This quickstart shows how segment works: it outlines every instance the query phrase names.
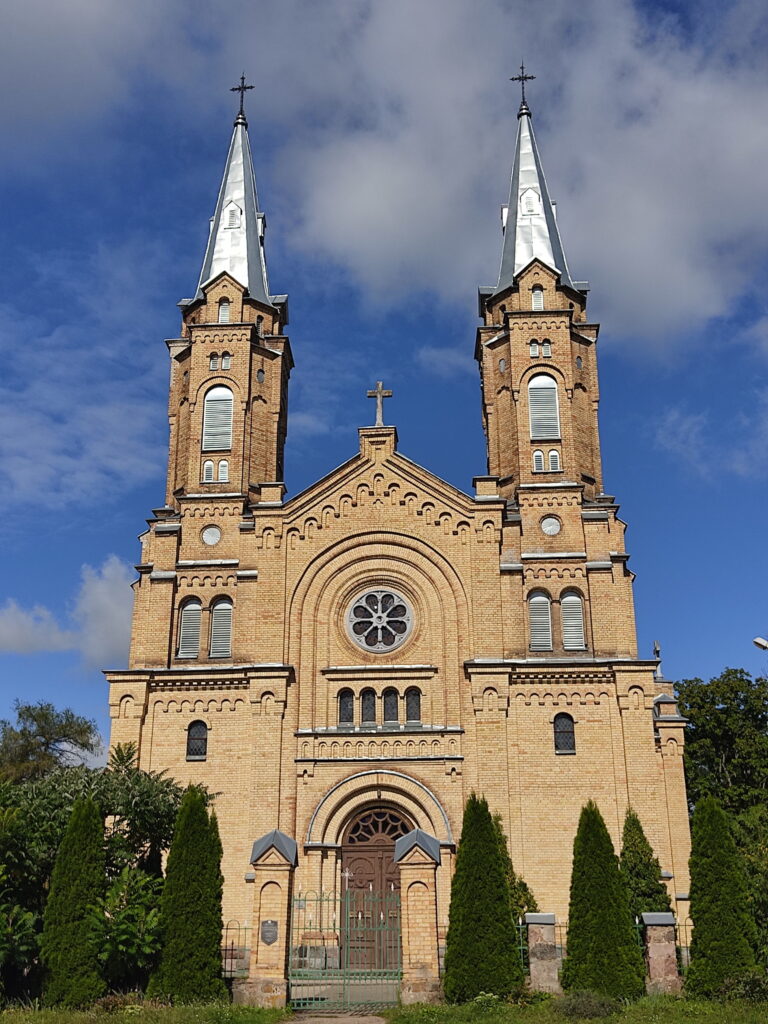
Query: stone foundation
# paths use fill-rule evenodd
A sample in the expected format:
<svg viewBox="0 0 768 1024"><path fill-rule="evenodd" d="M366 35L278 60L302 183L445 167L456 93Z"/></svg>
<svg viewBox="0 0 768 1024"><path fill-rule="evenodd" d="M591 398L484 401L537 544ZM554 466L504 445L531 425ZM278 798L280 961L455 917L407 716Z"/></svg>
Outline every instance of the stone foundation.
<svg viewBox="0 0 768 1024"><path fill-rule="evenodd" d="M423 978L419 977L412 971L403 981L400 991L400 1000L403 1005L426 1003L439 1003L443 1001L443 996L440 981L431 974L425 974Z"/></svg>
<svg viewBox="0 0 768 1024"><path fill-rule="evenodd" d="M269 1008L285 1007L287 1000L287 982L284 978L274 977L256 977L236 979L233 984L233 1002L237 1005L255 1006Z"/></svg>

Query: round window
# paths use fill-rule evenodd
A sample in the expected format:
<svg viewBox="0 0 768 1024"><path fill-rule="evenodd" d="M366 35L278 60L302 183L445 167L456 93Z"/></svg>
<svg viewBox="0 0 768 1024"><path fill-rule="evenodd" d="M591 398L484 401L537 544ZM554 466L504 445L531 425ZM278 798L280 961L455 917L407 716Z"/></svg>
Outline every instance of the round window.
<svg viewBox="0 0 768 1024"><path fill-rule="evenodd" d="M214 525L211 525L204 528L201 535L203 542L207 545L212 546L218 543L221 537L221 531L219 527Z"/></svg>
<svg viewBox="0 0 768 1024"><path fill-rule="evenodd" d="M375 652L385 652L393 650L402 645L412 630L413 618L409 605L401 595L391 590L382 589L367 591L358 596L351 604L347 613L346 622L349 635L356 644L367 650Z"/></svg>
<svg viewBox="0 0 768 1024"><path fill-rule="evenodd" d="M557 517L551 516L547 516L541 520L540 526L545 535L552 536L559 534L561 527L561 522Z"/></svg>

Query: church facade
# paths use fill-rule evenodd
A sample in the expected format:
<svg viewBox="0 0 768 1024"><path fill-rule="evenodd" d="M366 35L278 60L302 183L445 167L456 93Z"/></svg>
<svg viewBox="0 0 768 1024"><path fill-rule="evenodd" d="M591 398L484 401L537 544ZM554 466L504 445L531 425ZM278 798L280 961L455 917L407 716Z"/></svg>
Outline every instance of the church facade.
<svg viewBox="0 0 768 1024"><path fill-rule="evenodd" d="M474 790L501 816L514 864L545 911L567 920L572 845L580 810L588 799L597 801L618 850L625 809L634 807L659 858L678 915L687 916L689 833L682 760L684 723L656 661L638 657L630 570L617 503L603 486L598 428L597 326L587 316L587 284L571 278L526 104L521 105L498 283L480 290L476 344L488 467L466 494L399 454L397 430L384 424L378 384L376 425L359 429L358 447L347 462L298 495L289 496L282 481L291 354L287 297L269 291L260 209L245 116L237 117L196 294L183 302L180 336L170 340L169 457L166 495L142 536L128 669L108 672L113 743L135 743L141 767L207 786L215 798L223 844L224 918L249 933L251 976L279 978L285 967L290 938L292 905L306 893L400 893L410 927L402 965L437 964L447 928L451 877L465 799Z"/></svg>

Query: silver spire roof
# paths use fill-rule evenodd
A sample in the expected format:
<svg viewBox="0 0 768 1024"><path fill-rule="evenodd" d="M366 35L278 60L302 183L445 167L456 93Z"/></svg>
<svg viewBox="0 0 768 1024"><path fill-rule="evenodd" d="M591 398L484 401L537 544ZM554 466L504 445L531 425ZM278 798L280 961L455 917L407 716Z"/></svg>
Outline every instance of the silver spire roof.
<svg viewBox="0 0 768 1024"><path fill-rule="evenodd" d="M554 206L550 198L532 127L530 111L524 98L518 114L518 128L511 182L509 202L503 224L504 236L499 280L495 290L495 295L511 286L516 276L533 260L537 258L560 275L561 283L574 288L556 222Z"/></svg>
<svg viewBox="0 0 768 1024"><path fill-rule="evenodd" d="M269 294L264 247L265 216L260 211L246 119L241 111L234 123L234 129L214 215L210 225L210 233L197 291L197 298L202 298L202 287L222 272L226 272L247 289L252 298L268 305L273 304Z"/></svg>

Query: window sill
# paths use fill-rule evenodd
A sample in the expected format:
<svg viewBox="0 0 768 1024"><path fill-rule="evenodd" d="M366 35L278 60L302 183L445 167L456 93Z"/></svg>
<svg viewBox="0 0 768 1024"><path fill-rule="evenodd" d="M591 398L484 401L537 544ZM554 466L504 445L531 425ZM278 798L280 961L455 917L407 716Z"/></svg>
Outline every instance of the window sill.
<svg viewBox="0 0 768 1024"><path fill-rule="evenodd" d="M555 752L556 756L575 756L576 752L575 750L567 751L560 751L556 750Z"/></svg>
<svg viewBox="0 0 768 1024"><path fill-rule="evenodd" d="M207 760L207 755L186 755L186 762L202 762Z"/></svg>

